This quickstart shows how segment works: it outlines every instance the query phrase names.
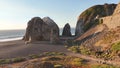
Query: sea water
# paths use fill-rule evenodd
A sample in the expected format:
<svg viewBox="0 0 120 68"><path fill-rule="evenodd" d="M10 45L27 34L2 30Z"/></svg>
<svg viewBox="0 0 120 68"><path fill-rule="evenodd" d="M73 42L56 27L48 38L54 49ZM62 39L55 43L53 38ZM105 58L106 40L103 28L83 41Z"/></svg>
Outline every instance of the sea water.
<svg viewBox="0 0 120 68"><path fill-rule="evenodd" d="M0 30L0 42L9 41L17 40L22 39L25 33L25 30Z"/></svg>
<svg viewBox="0 0 120 68"><path fill-rule="evenodd" d="M22 39L25 34L25 30L0 30L0 42L10 41ZM73 36L75 33L75 28L71 28L71 32ZM62 35L63 29L64 28L60 28L60 35Z"/></svg>

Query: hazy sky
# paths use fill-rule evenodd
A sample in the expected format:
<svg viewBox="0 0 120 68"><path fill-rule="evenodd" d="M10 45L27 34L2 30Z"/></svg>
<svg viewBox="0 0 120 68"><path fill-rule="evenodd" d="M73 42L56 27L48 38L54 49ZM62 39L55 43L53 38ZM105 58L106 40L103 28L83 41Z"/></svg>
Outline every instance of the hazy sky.
<svg viewBox="0 0 120 68"><path fill-rule="evenodd" d="M48 16L54 20L58 25L59 27L63 27L66 23L70 23L71 27L75 27L76 26L77 18L80 14L82 12L86 9L94 5L108 3L117 3L120 1L118 0L0 0L0 30L9 29L25 29L28 21L33 17L34 17L38 16L42 18Z"/></svg>

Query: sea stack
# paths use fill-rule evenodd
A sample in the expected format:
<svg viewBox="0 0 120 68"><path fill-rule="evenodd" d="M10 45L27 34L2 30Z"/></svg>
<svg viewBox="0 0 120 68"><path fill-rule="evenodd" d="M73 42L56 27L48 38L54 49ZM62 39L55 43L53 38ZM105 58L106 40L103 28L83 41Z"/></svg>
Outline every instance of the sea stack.
<svg viewBox="0 0 120 68"><path fill-rule="evenodd" d="M68 22L64 27L63 30L62 36L66 36L67 37L72 36L71 32L71 28Z"/></svg>
<svg viewBox="0 0 120 68"><path fill-rule="evenodd" d="M25 42L29 42L42 41L48 41L52 43L57 43L59 40L59 28L55 22L51 19L49 17L45 17L42 19L39 17L35 17L33 18L29 21L27 26L26 31L24 38Z"/></svg>

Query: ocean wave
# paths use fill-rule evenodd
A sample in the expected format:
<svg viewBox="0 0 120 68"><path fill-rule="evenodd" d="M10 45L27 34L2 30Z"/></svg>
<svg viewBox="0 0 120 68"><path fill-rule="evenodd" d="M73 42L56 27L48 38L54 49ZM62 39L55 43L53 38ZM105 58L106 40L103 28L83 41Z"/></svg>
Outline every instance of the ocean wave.
<svg viewBox="0 0 120 68"><path fill-rule="evenodd" d="M20 40L24 37L18 37L16 38L12 38L4 39L0 39L0 42L4 42L11 41Z"/></svg>
<svg viewBox="0 0 120 68"><path fill-rule="evenodd" d="M0 39L4 39L11 38L17 38L22 36L20 35L15 35L17 36L13 35L11 36L0 36Z"/></svg>

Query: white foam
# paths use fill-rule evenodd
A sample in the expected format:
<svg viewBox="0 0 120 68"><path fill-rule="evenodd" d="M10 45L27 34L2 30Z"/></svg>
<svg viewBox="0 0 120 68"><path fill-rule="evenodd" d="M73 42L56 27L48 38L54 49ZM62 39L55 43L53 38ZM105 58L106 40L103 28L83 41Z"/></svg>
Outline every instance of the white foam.
<svg viewBox="0 0 120 68"><path fill-rule="evenodd" d="M20 40L24 37L19 37L17 38L13 38L5 39L1 39L0 42L4 42L11 41Z"/></svg>

